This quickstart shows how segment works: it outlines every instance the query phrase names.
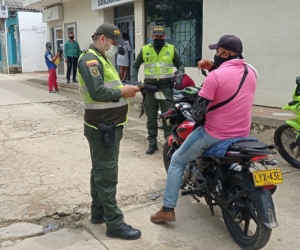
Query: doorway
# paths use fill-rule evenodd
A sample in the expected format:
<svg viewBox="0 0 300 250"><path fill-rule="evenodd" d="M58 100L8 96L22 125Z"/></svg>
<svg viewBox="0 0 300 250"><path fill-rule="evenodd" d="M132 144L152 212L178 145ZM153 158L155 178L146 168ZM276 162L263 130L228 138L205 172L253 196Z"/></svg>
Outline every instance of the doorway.
<svg viewBox="0 0 300 250"><path fill-rule="evenodd" d="M52 33L53 41L52 40L53 48L53 54L57 54L56 53L59 47L63 49L64 42L63 37L63 31L62 27L56 27L52 29ZM63 58L62 58L60 63L57 66L57 74L60 75L64 75L64 62Z"/></svg>
<svg viewBox="0 0 300 250"><path fill-rule="evenodd" d="M123 5L119 7L114 8L114 16L115 24L120 30L122 34L126 32L129 36L129 42L131 46L132 50L130 54L129 55L129 61L130 69L127 81L131 79L132 67L133 62L135 59L135 34L134 29L135 31L134 12L134 4L129 4L127 5ZM114 63L116 64L115 66L118 71L119 71L117 64L118 63ZM116 58L115 62L117 62L117 55Z"/></svg>
<svg viewBox="0 0 300 250"><path fill-rule="evenodd" d="M66 33L65 32L66 38L67 41L68 39L68 34L71 32L73 32L75 37L75 40L77 40L76 23L70 23L65 25L65 29Z"/></svg>
<svg viewBox="0 0 300 250"><path fill-rule="evenodd" d="M74 39L77 40L77 33L76 24L74 21L73 23L69 23L65 24L64 28L65 27L64 31L65 29L65 40L66 42L69 41L69 33L71 32L73 33L75 37ZM73 74L73 67L71 67L70 75L72 76ZM66 65L67 67L67 64Z"/></svg>

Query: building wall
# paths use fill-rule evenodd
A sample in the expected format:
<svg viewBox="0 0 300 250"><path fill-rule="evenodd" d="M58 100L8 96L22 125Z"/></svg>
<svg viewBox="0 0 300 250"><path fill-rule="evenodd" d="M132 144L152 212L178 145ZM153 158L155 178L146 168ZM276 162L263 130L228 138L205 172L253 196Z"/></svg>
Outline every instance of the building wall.
<svg viewBox="0 0 300 250"><path fill-rule="evenodd" d="M48 22L48 40L52 42L53 38L52 30L56 27L62 27L63 31L63 35L64 43L68 40L68 36L67 31L65 25L72 23L76 23L76 35L75 39L79 42L81 49L87 48L92 41L92 35L100 24L103 23L104 15L102 11L91 11L91 4L86 1L80 0L82 1L76 0L78 1L73 1L69 3L63 4L63 20ZM66 73L67 68L65 63L64 66L64 72Z"/></svg>
<svg viewBox="0 0 300 250"><path fill-rule="evenodd" d="M220 37L225 34L234 34L242 39L244 47L244 56L247 62L255 66L260 75L255 96L255 104L267 106L281 107L291 100L293 91L295 86L295 79L300 73L300 53L298 47L300 39L300 0L253 0L249 1L245 0L203 0L204 4L203 15L203 57L213 59L214 51L209 51L207 47L209 44L217 42Z"/></svg>
<svg viewBox="0 0 300 250"><path fill-rule="evenodd" d="M40 13L22 12L18 12L19 26L20 37L22 68L22 72L45 71L47 70L45 63L44 55L45 51L45 44L47 40L47 25L44 23L42 23L42 14Z"/></svg>
<svg viewBox="0 0 300 250"><path fill-rule="evenodd" d="M53 21L48 23L48 40L52 41L52 29L59 26L63 27L64 39L64 43L67 39L67 33L65 29L65 25L67 24L76 22L77 26L77 34L75 38L79 43L82 48L87 48L92 41L91 36L99 25L106 22L114 23L114 7L99 10L91 11L91 5L85 0L75 0L63 4L64 20ZM139 31L136 32L135 41L135 45L136 57L140 50L145 43L145 37L146 33L145 26L144 0L135 0L134 3L134 7L135 29ZM186 71L195 81L198 86L202 85L203 79L196 67L187 67ZM144 67L145 66L141 65L138 78L141 82L144 78ZM64 70L66 73L66 64ZM111 60L114 62L114 59ZM88 1L90 4L90 0Z"/></svg>
<svg viewBox="0 0 300 250"><path fill-rule="evenodd" d="M64 38L64 42L66 42L68 38L67 32L64 25L72 23L76 23L77 26L76 31L77 34L75 38L79 43L81 48L87 48L92 41L91 36L102 23L114 23L114 7L91 11L91 3L87 4L87 1L81 0L76 0L71 2L63 4L63 13L64 18L63 20L53 21L48 23L48 40L52 40L52 29L59 26L63 27ZM134 2L135 20L136 28L142 28L142 34L137 36L135 41L136 43L136 51L139 51L144 44L144 40L145 34L143 30L144 28L144 0L139 0ZM143 80L143 65L140 70L140 79ZM114 63L114 57L110 60ZM66 65L64 69L66 73Z"/></svg>

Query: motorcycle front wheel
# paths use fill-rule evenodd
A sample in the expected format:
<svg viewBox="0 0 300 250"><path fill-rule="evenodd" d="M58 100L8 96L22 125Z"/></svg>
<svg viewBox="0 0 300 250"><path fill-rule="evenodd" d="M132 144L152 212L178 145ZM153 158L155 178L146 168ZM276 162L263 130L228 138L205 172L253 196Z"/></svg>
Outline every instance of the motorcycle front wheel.
<svg viewBox="0 0 300 250"><path fill-rule="evenodd" d="M297 130L289 125L285 123L279 125L276 130L274 134L274 141L275 145L279 148L278 150L283 159L288 162L291 166L295 168L300 169L300 163L299 159L300 155L300 150L299 146L297 146L296 142L297 134Z"/></svg>
<svg viewBox="0 0 300 250"><path fill-rule="evenodd" d="M228 206L233 213L237 215L236 219L233 219L226 211L222 210L223 218L227 229L233 239L242 249L247 250L257 250L263 248L268 242L272 233L272 229L268 228L260 219L261 215L259 211L258 206L265 206L261 202L265 199L260 199L257 195L266 196L272 196L268 190L262 190L255 193L251 193L233 202ZM233 197L238 195L238 193L243 191L245 187L245 180L238 178L233 177L229 181L226 186L227 191L229 196ZM265 212L267 213L267 209Z"/></svg>
<svg viewBox="0 0 300 250"><path fill-rule="evenodd" d="M168 144L168 142L165 142L163 149L163 158L164 166L167 174L168 172L168 171L170 163L171 157L173 155L168 155L168 153L171 148Z"/></svg>

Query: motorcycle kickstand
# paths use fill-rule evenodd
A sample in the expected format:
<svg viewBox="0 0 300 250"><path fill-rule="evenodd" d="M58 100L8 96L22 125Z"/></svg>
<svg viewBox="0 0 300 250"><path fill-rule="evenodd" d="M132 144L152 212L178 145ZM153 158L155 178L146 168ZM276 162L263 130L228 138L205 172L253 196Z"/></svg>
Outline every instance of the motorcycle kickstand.
<svg viewBox="0 0 300 250"><path fill-rule="evenodd" d="M196 203L200 203L200 200L193 194L189 194L198 202Z"/></svg>
<svg viewBox="0 0 300 250"><path fill-rule="evenodd" d="M213 201L209 200L206 196L205 198L206 202L210 209L211 215L212 217L216 215L215 214L212 202Z"/></svg>
<svg viewBox="0 0 300 250"><path fill-rule="evenodd" d="M214 215L215 217L215 214L214 209L212 205L209 205L210 210L212 218Z"/></svg>

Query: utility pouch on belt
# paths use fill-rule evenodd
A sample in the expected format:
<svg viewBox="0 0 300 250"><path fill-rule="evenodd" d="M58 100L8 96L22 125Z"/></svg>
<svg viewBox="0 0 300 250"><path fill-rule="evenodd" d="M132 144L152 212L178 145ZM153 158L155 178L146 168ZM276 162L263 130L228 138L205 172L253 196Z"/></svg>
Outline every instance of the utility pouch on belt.
<svg viewBox="0 0 300 250"><path fill-rule="evenodd" d="M111 122L113 123L105 124L98 124L98 129L104 132L104 140L107 147L111 147L114 146L115 136L116 127L115 122Z"/></svg>
<svg viewBox="0 0 300 250"><path fill-rule="evenodd" d="M158 89L158 87L154 85L152 85L145 83L145 87L144 87L146 91L150 92L151 93L155 93Z"/></svg>

